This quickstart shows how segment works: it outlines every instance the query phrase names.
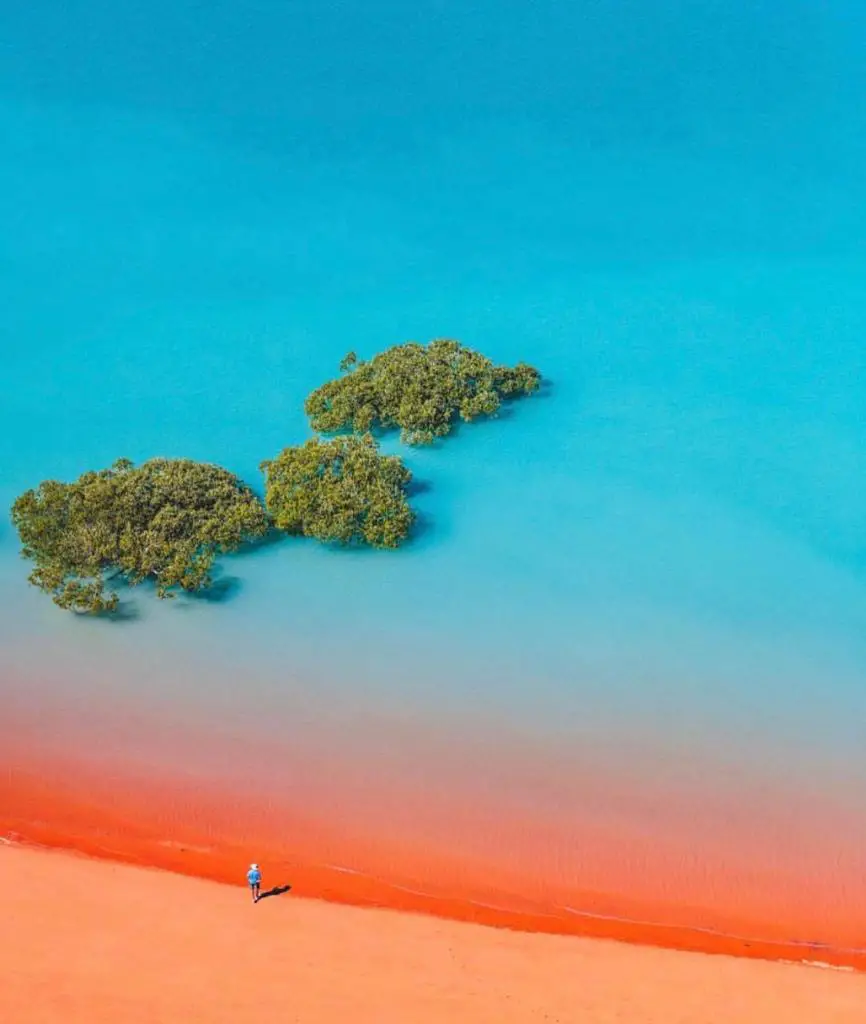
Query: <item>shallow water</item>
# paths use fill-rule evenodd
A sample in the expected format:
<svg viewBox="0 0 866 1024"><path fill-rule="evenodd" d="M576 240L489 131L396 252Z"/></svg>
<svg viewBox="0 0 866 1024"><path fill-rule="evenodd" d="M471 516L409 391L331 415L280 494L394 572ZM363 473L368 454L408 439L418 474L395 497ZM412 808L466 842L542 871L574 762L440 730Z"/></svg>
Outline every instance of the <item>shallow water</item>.
<svg viewBox="0 0 866 1024"><path fill-rule="evenodd" d="M337 552L294 541L223 561L221 599L159 603L143 590L130 596L126 622L78 621L27 588L11 525L0 528L2 700L37 750L72 749L130 767L279 790L288 806L312 805L350 844L368 832L393 841L393 867L412 843L479 867L498 865L560 892L605 890L663 903L774 917L807 887L815 896L810 938L840 938L843 909L865 904L866 632L864 357L864 16L859 4L760 4L735 13L726 5L576 3L346 6L269 3L56 9L39 1L16 13L0 75L0 205L4 300L0 500L48 477L67 478L123 457L182 456L219 461L258 486L258 462L308 435L301 402L352 347L363 356L405 339L454 336L502 361L531 360L548 378L549 390L428 450L400 450L420 482L424 530L400 553Z"/></svg>

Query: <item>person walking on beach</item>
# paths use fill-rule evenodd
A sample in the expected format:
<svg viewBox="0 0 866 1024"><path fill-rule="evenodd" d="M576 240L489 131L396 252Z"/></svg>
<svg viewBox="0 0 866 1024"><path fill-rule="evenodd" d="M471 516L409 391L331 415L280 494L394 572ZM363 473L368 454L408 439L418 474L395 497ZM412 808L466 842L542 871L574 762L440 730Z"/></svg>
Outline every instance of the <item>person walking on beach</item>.
<svg viewBox="0 0 866 1024"><path fill-rule="evenodd" d="M258 902L260 895L260 889L262 877L259 867L256 863L252 863L247 873L247 879L252 895L252 899L254 903Z"/></svg>

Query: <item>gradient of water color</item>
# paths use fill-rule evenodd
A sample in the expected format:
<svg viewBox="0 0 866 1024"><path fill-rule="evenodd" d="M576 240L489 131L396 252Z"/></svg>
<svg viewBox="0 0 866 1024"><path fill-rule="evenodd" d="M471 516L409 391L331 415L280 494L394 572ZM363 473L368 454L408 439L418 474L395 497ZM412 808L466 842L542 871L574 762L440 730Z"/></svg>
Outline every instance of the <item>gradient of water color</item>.
<svg viewBox="0 0 866 1024"><path fill-rule="evenodd" d="M399 450L424 486L420 537L399 554L336 552L292 542L224 562L220 599L159 604L145 591L130 596L128 621L112 624L66 617L26 586L11 526L0 531L0 698L17 757L103 765L129 786L157 777L267 796L271 829L313 810L343 866L358 868L366 842L396 878L420 849L470 879L497 877L502 894L558 901L597 892L699 925L776 927L788 937L865 947L866 723L864 276L864 15L859 3L706 5L693 12L676 3L374 4L69 5L62 13L40 0L15 13L0 77L2 305L1 501L48 476L66 479L118 457L185 456L218 461L257 484L259 461L308 434L300 403L352 347L364 356L403 339L453 335L503 361L530 358L550 380L549 392L430 450Z"/></svg>

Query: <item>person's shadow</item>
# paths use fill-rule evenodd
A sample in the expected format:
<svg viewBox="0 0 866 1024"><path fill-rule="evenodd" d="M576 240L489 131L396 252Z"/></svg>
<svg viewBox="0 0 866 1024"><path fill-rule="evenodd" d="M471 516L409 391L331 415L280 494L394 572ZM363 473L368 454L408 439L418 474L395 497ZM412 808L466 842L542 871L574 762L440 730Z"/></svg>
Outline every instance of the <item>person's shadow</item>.
<svg viewBox="0 0 866 1024"><path fill-rule="evenodd" d="M267 898L281 895L291 891L291 885L288 884L280 886L276 886L266 891L259 894L258 900L260 901Z"/></svg>

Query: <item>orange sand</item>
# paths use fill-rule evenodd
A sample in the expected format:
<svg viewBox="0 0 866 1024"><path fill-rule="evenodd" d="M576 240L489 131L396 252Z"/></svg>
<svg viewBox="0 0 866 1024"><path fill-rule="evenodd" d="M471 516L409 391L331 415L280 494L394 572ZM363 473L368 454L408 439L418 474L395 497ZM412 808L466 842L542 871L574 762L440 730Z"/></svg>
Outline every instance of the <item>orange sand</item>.
<svg viewBox="0 0 866 1024"><path fill-rule="evenodd" d="M302 1024L384 1024L550 1022L655 1024L861 1024L866 1013L866 978L861 974L636 947L606 941L519 933L382 910L348 908L283 894L252 906L244 889L167 873L0 844L0 883L5 898L0 924L0 1019L25 1024L127 1024L175 1021L237 1024L277 1020ZM269 875L265 884L290 883L293 879Z"/></svg>

